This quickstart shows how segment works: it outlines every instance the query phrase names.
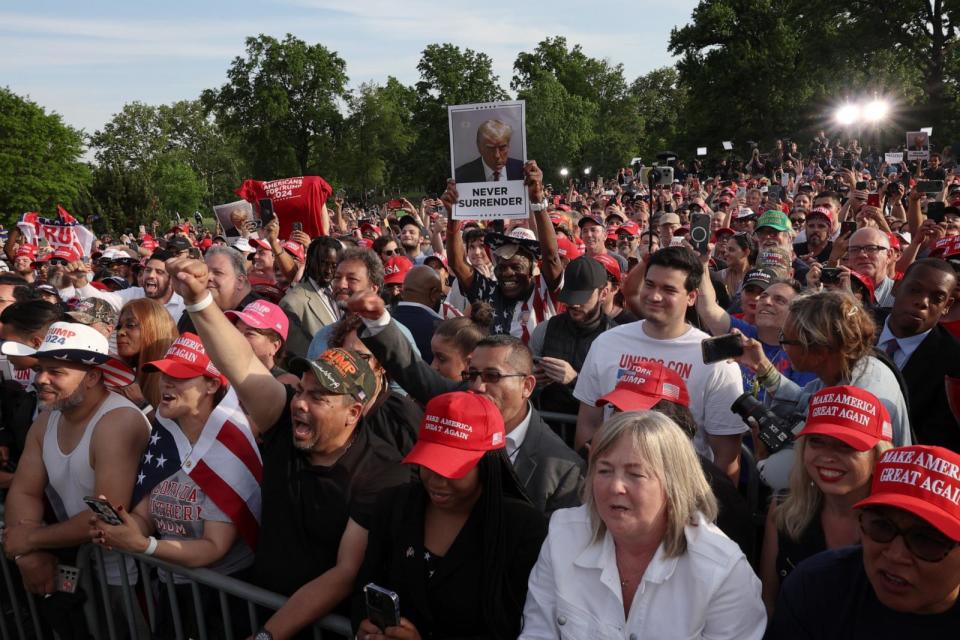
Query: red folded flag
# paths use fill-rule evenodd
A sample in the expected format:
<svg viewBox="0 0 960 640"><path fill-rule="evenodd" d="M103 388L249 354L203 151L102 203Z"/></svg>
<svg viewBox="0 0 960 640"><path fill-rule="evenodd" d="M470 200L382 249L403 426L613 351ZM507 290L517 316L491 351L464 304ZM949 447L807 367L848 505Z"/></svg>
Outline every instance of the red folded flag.
<svg viewBox="0 0 960 640"><path fill-rule="evenodd" d="M312 237L324 235L321 219L323 205L333 192L331 186L319 176L304 176L269 181L247 180L234 193L254 205L255 210L259 210L258 200L265 198L272 198L274 210L280 221L280 238L289 238L294 221L302 223L303 231Z"/></svg>

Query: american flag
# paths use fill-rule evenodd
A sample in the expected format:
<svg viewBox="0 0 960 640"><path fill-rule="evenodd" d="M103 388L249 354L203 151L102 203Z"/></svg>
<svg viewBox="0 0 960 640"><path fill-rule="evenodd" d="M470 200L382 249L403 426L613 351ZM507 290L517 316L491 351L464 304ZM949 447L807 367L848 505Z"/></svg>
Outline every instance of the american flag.
<svg viewBox="0 0 960 640"><path fill-rule="evenodd" d="M94 234L67 211L62 206L58 205L57 218L45 218L34 212L25 213L17 225L24 236L25 242L36 246L39 238L44 238L54 250L61 247L69 248L77 252L80 256L90 255L92 243L95 238Z"/></svg>
<svg viewBox="0 0 960 640"><path fill-rule="evenodd" d="M174 421L156 415L153 429L137 475L132 504L137 505L140 499L147 497L155 486L181 469L211 498L218 508L230 517L242 537L251 549L255 549L259 531L261 504L262 461L247 419L241 409L235 392L231 387L209 417L197 442L192 446Z"/></svg>

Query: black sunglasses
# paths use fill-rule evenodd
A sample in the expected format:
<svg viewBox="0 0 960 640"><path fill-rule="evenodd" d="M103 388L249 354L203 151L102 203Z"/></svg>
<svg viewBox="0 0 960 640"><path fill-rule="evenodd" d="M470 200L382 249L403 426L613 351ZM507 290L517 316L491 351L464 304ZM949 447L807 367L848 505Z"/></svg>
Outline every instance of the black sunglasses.
<svg viewBox="0 0 960 640"><path fill-rule="evenodd" d="M897 536L903 536L903 541L908 550L919 559L934 563L942 561L958 544L928 527L921 526L902 529L891 520L878 513L867 510L861 512L859 518L860 527L863 534L875 542L884 544L892 542Z"/></svg>
<svg viewBox="0 0 960 640"><path fill-rule="evenodd" d="M479 377L485 384L494 384L499 382L502 378L517 377L525 377L530 374L519 373L511 374L503 374L498 371L481 371L473 369L461 372L461 377L464 382L473 382Z"/></svg>

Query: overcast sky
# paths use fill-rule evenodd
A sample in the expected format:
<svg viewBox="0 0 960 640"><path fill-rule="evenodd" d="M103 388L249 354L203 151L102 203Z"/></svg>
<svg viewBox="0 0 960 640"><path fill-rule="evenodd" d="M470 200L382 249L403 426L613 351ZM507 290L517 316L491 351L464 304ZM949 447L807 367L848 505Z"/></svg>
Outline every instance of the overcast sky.
<svg viewBox="0 0 960 640"><path fill-rule="evenodd" d="M580 43L588 55L624 64L628 80L673 62L666 49L671 28L687 23L697 0L644 0L606 5L560 0L534 7L511 0L429 2L425 0L231 0L206 0L154 2L90 2L31 0L0 4L0 84L62 115L68 124L91 132L99 128L126 103L136 101L157 104L195 98L204 89L223 85L232 58L243 54L245 37L262 33L281 38L288 32L310 43L320 42L345 59L351 88L368 81L383 82L390 74L410 85L418 80L416 65L426 44L447 42L488 53L503 86L508 87L516 54L531 50L546 36L564 35L570 44Z"/></svg>

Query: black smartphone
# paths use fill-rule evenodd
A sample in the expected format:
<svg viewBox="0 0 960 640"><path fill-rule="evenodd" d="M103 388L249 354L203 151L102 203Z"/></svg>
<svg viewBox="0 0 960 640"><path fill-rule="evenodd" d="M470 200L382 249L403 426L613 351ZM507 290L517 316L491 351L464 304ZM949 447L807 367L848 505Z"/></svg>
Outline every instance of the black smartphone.
<svg viewBox="0 0 960 640"><path fill-rule="evenodd" d="M846 220L841 223L841 229L840 236L848 236L854 232L857 228L857 224L855 220Z"/></svg>
<svg viewBox="0 0 960 640"><path fill-rule="evenodd" d="M823 284L834 284L839 283L842 270L837 267L822 267L820 282Z"/></svg>
<svg viewBox="0 0 960 640"><path fill-rule="evenodd" d="M114 525L118 525L122 524L122 520L119 515L107 500L90 496L86 496L82 499L87 505L100 519L109 524Z"/></svg>
<svg viewBox="0 0 960 640"><path fill-rule="evenodd" d="M944 221L946 204L942 202L936 201L928 203L926 214L927 218L932 220L939 224Z"/></svg>
<svg viewBox="0 0 960 640"><path fill-rule="evenodd" d="M782 192L783 188L779 185L772 185L768 187L768 200L771 202L780 202Z"/></svg>
<svg viewBox="0 0 960 640"><path fill-rule="evenodd" d="M916 189L922 193L938 193L942 191L944 184L942 180L921 180L917 182Z"/></svg>
<svg viewBox="0 0 960 640"><path fill-rule="evenodd" d="M301 231L301 233L303 229L303 225L302 222L297 221L299 222L293 222L292 225L292 230L295 231Z"/></svg>
<svg viewBox="0 0 960 640"><path fill-rule="evenodd" d="M364 593L368 619L382 631L389 627L395 627L400 625L399 596L393 591L380 587L372 582L364 586Z"/></svg>
<svg viewBox="0 0 960 640"><path fill-rule="evenodd" d="M855 189L861 191L865 191L868 187L868 183L865 181L858 181L857 183L856 181Z"/></svg>
<svg viewBox="0 0 960 640"><path fill-rule="evenodd" d="M272 221L275 216L272 199L269 198L259 199L260 213L260 220L261 226L266 226Z"/></svg>
<svg viewBox="0 0 960 640"><path fill-rule="evenodd" d="M690 241L695 250L702 255L709 251L710 223L711 219L710 215L702 213L694 213L691 217L691 222Z"/></svg>
<svg viewBox="0 0 960 640"><path fill-rule="evenodd" d="M743 348L740 334L731 333L725 335L704 339L701 344L704 365L723 361L743 355Z"/></svg>

